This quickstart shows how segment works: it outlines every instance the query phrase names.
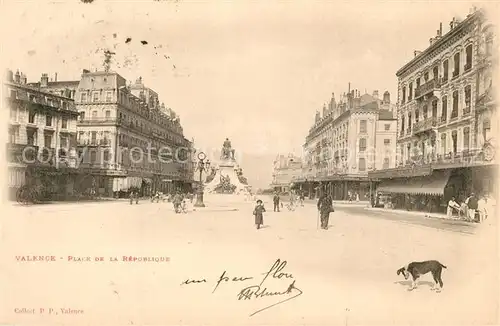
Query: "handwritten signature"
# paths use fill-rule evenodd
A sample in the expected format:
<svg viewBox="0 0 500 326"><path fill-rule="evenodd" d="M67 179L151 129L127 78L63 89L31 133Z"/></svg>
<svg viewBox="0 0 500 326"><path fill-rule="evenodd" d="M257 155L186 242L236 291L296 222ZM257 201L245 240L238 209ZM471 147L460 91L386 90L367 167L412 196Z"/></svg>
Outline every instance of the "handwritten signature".
<svg viewBox="0 0 500 326"><path fill-rule="evenodd" d="M303 294L301 290L294 285L296 281L292 275L283 271L287 264L286 260L277 259L268 271L262 274L264 276L259 284L248 286L242 289L237 295L237 300L248 300L274 296L289 296L282 300L258 310L249 315L251 316L291 300ZM271 291L263 285L269 277L272 279L291 279L291 282L285 290L281 291ZM216 291L221 283L234 282L243 282L254 279L254 277L230 277L227 275L227 271L224 271L219 278L216 283L212 293ZM188 279L181 283L181 285L208 283L205 278L198 280L194 280Z"/></svg>

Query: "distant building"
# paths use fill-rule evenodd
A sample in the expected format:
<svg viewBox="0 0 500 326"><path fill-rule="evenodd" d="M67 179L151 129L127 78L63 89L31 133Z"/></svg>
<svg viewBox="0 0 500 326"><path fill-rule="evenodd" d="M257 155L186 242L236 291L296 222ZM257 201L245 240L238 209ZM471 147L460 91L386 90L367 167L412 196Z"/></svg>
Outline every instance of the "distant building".
<svg viewBox="0 0 500 326"><path fill-rule="evenodd" d="M398 126L397 146L398 150L398 164L397 168L371 172L369 177L380 182L377 187L377 192L392 194L394 198L394 207L402 207L420 210L442 212L446 209L447 202L452 196L463 202L470 193L488 194L495 191L497 163L495 159L496 141L494 136L498 133L498 120L496 102L493 97L494 75L498 68L498 45L494 27L487 21L483 11L474 9L464 21L454 17L450 24L450 30L443 35L441 24L435 36L430 39L429 47L423 51L415 51L414 57L397 72L399 93Z"/></svg>
<svg viewBox="0 0 500 326"><path fill-rule="evenodd" d="M18 189L25 185L29 186L31 190L42 191L41 196L65 196L73 194L78 172L77 167L77 154L75 150L78 113L73 99L69 97L69 93L49 93L38 87L32 86L27 83L27 77L18 71L14 74L8 69L3 86L3 93L7 95L5 99L10 112L7 149L10 196L13 200Z"/></svg>
<svg viewBox="0 0 500 326"><path fill-rule="evenodd" d="M282 192L288 192L293 183L301 176L302 170L302 162L301 158L296 156L292 154L285 155L279 154L276 158L274 162L274 168L272 177L273 177L271 186L275 191Z"/></svg>
<svg viewBox="0 0 500 326"><path fill-rule="evenodd" d="M300 187L308 192L310 197L316 196L321 188L331 194L335 200L347 200L350 192L353 195L357 193L361 200L366 200L369 192L368 171L395 166L396 119L393 115L396 107L391 102L389 92L385 92L382 100L378 96L378 91L368 94L361 95L357 90L350 90L350 84L348 92L343 94L337 103L333 93L329 104L324 106L322 114L316 112L314 125L310 129L304 145L305 159L303 173L299 179Z"/></svg>

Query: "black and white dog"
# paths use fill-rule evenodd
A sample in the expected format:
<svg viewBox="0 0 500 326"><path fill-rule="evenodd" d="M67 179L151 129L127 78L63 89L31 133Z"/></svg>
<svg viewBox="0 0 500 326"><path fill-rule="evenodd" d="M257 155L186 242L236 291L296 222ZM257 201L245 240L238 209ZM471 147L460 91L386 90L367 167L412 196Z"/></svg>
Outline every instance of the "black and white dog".
<svg viewBox="0 0 500 326"><path fill-rule="evenodd" d="M443 282L441 278L442 268L448 268L436 260L428 260L430 261L417 262L413 262L404 267L397 270L397 275L403 274L406 280L408 279L411 273L412 279L412 285L410 289L411 291L417 287L417 281L420 276L431 272L434 280L435 284L432 289L433 291L436 285L438 293L443 286Z"/></svg>

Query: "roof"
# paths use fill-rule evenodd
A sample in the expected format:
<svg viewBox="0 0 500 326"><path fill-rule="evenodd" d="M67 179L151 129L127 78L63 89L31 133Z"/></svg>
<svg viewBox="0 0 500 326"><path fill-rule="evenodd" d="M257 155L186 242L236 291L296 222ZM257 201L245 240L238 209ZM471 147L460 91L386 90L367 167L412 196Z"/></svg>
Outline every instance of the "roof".
<svg viewBox="0 0 500 326"><path fill-rule="evenodd" d="M379 120L395 120L395 118L393 116L393 112L383 109L385 110L379 110Z"/></svg>
<svg viewBox="0 0 500 326"><path fill-rule="evenodd" d="M377 110L379 108L378 101L376 102L370 102L366 104L361 106L361 109L364 110Z"/></svg>
<svg viewBox="0 0 500 326"><path fill-rule="evenodd" d="M378 102L378 99L367 93L364 93L360 98L360 106L362 107L367 104L374 102Z"/></svg>

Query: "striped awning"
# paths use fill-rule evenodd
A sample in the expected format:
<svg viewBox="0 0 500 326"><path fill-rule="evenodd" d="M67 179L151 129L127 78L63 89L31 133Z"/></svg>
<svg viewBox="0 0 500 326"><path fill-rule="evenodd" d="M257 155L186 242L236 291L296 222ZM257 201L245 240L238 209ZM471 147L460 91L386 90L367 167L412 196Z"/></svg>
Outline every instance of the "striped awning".
<svg viewBox="0 0 500 326"><path fill-rule="evenodd" d="M444 195L444 189L448 182L450 175L450 171L434 171L431 176L417 177L409 179L396 179L384 181L377 187L377 191L383 193L394 193L430 195Z"/></svg>

